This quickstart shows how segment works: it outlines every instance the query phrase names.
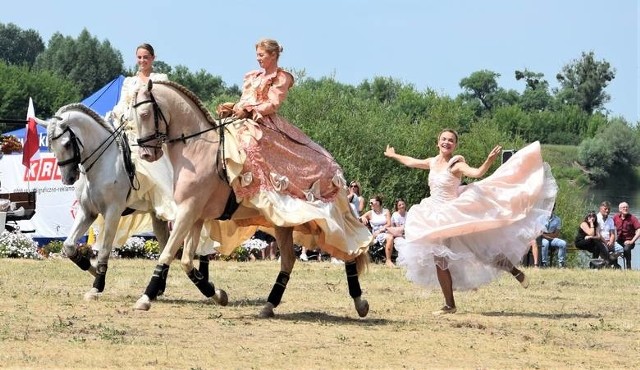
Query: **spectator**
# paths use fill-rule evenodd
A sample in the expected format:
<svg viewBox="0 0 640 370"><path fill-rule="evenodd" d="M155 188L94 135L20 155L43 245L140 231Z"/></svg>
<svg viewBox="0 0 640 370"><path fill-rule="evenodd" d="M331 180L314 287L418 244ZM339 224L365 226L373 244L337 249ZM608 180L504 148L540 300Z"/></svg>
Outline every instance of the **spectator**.
<svg viewBox="0 0 640 370"><path fill-rule="evenodd" d="M541 237L537 237L539 238L534 239L529 242L530 249L533 260L533 264L536 269L540 266L539 262ZM530 260L526 263L530 266Z"/></svg>
<svg viewBox="0 0 640 370"><path fill-rule="evenodd" d="M636 216L632 215L629 211L629 205L625 202L619 203L619 213L613 216L613 221L616 228L617 236L617 243L623 246L623 254L625 262L625 266L627 269L631 269L631 250L635 247L635 243L640 237L640 222Z"/></svg>
<svg viewBox="0 0 640 370"><path fill-rule="evenodd" d="M364 205L365 201L361 194L361 188L359 182L355 181L352 181L349 186L348 199L352 210L354 214L357 219L361 215L364 209Z"/></svg>
<svg viewBox="0 0 640 370"><path fill-rule="evenodd" d="M263 260L269 259L270 260L274 260L276 257L276 252L277 246L275 238L271 235L261 230L257 230L254 235L254 238L264 241L266 243L266 247L261 250L261 256Z"/></svg>
<svg viewBox="0 0 640 370"><path fill-rule="evenodd" d="M550 255L549 248L557 248L558 252L557 255L558 263L558 267L563 268L566 264L566 260L567 244L565 240L558 238L561 225L561 219L554 213L555 209L555 205L550 217L541 236L540 241L542 256L542 261L543 267L550 267L549 253Z"/></svg>
<svg viewBox="0 0 640 370"><path fill-rule="evenodd" d="M599 227L597 217L595 211L589 211L578 228L576 237L574 243L576 247L581 250L585 250L590 252L594 258L601 257L607 266L609 263L607 247L604 244L598 232Z"/></svg>
<svg viewBox="0 0 640 370"><path fill-rule="evenodd" d="M387 233L387 228L391 227L391 215L388 209L382 207L382 196L378 195L371 199L370 202L371 209L362 216L360 218L361 222L370 227L372 234L376 241L376 242L385 247L385 264L389 267L395 267L392 261L391 257L393 245L393 236Z"/></svg>
<svg viewBox="0 0 640 370"><path fill-rule="evenodd" d="M406 220L406 202L402 198L398 198L395 202L394 208L394 212L391 216L391 227L388 228L388 233L392 234L395 238L404 236L404 227Z"/></svg>
<svg viewBox="0 0 640 370"><path fill-rule="evenodd" d="M600 235L604 244L607 248L609 256L608 257L608 263L611 267L618 268L622 268L617 262L617 257L623 253L623 247L616 242L616 228L612 217L609 217L610 211L610 203L607 201L603 201L600 205L598 214L597 215Z"/></svg>

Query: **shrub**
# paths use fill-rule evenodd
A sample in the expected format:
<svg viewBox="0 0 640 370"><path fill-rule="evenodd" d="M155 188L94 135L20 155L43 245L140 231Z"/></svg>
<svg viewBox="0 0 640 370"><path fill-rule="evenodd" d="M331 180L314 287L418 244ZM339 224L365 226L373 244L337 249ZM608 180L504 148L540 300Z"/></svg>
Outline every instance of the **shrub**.
<svg viewBox="0 0 640 370"><path fill-rule="evenodd" d="M115 249L116 253L119 257L126 258L136 258L145 256L145 239L140 237L130 237L125 243L122 247Z"/></svg>
<svg viewBox="0 0 640 370"><path fill-rule="evenodd" d="M25 234L18 232L11 232L4 230L0 236L0 257L11 258L22 258L39 259L42 257L38 252L38 245L32 238Z"/></svg>
<svg viewBox="0 0 640 370"><path fill-rule="evenodd" d="M155 239L150 239L144 242L144 254L146 258L151 259L157 260L158 259L161 252L159 248L159 244L157 240Z"/></svg>
<svg viewBox="0 0 640 370"><path fill-rule="evenodd" d="M59 240L53 240L41 248L40 249L40 254L44 256L45 257L49 257L50 254L57 254L61 253L63 246L63 241Z"/></svg>

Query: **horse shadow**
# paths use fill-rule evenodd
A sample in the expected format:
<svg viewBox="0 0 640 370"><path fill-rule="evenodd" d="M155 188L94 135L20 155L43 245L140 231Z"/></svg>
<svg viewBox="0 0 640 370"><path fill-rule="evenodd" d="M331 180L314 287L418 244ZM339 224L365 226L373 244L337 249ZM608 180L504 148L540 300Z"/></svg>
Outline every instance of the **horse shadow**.
<svg viewBox="0 0 640 370"><path fill-rule="evenodd" d="M374 319L370 318L360 318L354 317L333 315L325 312L304 311L302 312L277 313L273 319L277 320L307 322L317 322L339 324L354 324L362 326L375 326L392 324L393 320L378 318ZM230 301L226 308L259 307L261 307L267 302L263 299L241 299L243 300ZM161 298L157 301L166 304L177 304L198 305L209 304L208 302L202 299ZM242 318L257 318L258 314L249 314ZM349 309L353 308L349 305ZM213 305L216 303L210 303ZM225 307L221 307L223 310Z"/></svg>

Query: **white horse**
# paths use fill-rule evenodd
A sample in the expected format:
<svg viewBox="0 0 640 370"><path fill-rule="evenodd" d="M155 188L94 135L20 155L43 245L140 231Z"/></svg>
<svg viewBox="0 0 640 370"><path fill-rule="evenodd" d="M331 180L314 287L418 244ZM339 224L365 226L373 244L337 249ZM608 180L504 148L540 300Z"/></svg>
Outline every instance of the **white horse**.
<svg viewBox="0 0 640 370"><path fill-rule="evenodd" d="M136 186L135 167L131 159L131 152L122 128L115 129L94 111L81 104L72 104L61 107L53 118L47 121L36 119L39 124L47 128L49 146L58 161L63 183L67 185L75 184L79 208L69 235L63 243L66 255L83 270L88 271L94 276L93 286L85 295L85 300L95 299L103 292L108 264L121 215L136 212L150 213L154 232L161 248L165 247L169 232L167 222L156 217L153 205L150 200L132 204L130 193L137 191ZM76 246L78 240L96 219L99 213L104 216L104 228L97 242L98 255L96 266L92 265L89 257L79 252ZM164 274L160 289L160 295L164 292L167 274ZM202 273L208 275L208 264L201 266Z"/></svg>
<svg viewBox="0 0 640 370"><path fill-rule="evenodd" d="M192 235L198 235L204 222L215 219L230 219L230 221L213 221L221 231L217 236L236 236L249 225L273 228L281 253L281 269L265 305L260 312L261 317L274 317L273 310L280 302L296 259L293 246L293 235L294 229L307 235L317 235L318 225L314 223L294 224L284 227L269 221L269 216L246 204L238 205L225 171L226 159L224 155L226 123L214 120L198 98L184 87L172 82L150 82L137 92L134 105L138 131L138 142L141 158L153 162L163 156L163 149L167 150L174 174L174 198L178 208L174 228L154 274L145 293L137 302L136 309L149 309L159 277L172 261L181 241L187 237L181 262L184 270L198 286L212 294L215 290L211 283L200 280L192 262L197 241ZM368 302L362 298L358 275L366 267L368 257L365 249L364 253L344 255L349 291L359 316L363 317L367 315L369 308ZM350 227L362 226L354 219L349 219ZM347 204L347 217L353 217ZM257 217L263 220L257 223L252 217ZM219 240L224 247L227 242ZM225 230L224 225L233 225Z"/></svg>

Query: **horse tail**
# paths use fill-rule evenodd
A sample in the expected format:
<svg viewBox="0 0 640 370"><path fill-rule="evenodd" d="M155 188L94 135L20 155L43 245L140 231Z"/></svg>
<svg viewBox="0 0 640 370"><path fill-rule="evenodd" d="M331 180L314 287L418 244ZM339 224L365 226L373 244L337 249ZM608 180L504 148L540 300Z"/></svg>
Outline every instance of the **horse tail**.
<svg viewBox="0 0 640 370"><path fill-rule="evenodd" d="M364 252L357 256L355 260L356 264L356 268L359 276L368 270L369 263L370 261L369 254L368 252Z"/></svg>

